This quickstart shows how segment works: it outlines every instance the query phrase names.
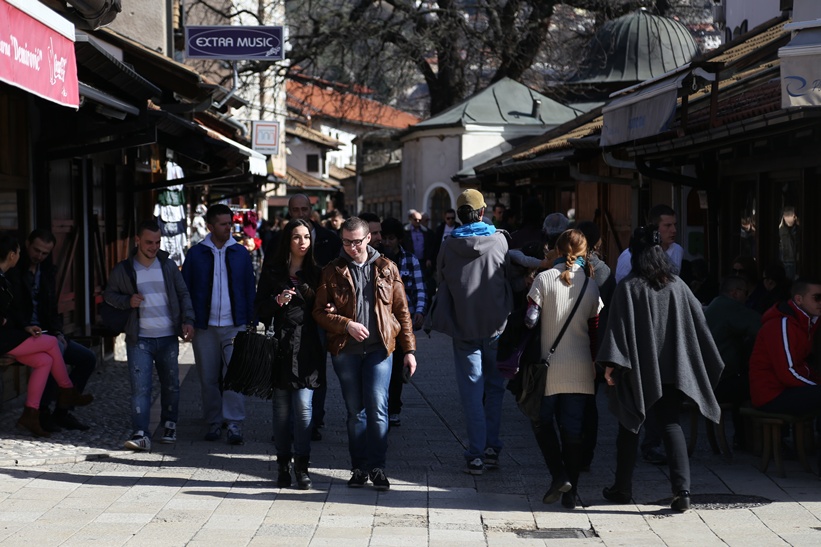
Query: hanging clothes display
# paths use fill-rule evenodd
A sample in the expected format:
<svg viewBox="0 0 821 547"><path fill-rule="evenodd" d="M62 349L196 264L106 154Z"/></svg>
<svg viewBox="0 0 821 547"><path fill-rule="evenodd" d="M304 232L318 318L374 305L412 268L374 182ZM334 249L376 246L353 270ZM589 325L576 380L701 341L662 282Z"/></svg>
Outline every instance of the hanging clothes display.
<svg viewBox="0 0 821 547"><path fill-rule="evenodd" d="M187 228L187 222L185 210L185 197L182 184L167 187L158 194L158 201L154 209L154 215L161 229L161 249L167 252L172 260L180 267L184 260L184 252L188 245ZM184 175L182 168L174 162L169 160L166 165L167 180L183 179Z"/></svg>

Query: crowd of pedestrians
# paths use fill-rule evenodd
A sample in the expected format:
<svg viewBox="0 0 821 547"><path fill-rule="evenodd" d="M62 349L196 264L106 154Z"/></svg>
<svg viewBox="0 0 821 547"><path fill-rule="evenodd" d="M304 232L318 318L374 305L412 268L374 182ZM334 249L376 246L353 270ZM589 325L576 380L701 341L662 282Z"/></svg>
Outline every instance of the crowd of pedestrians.
<svg viewBox="0 0 821 547"><path fill-rule="evenodd" d="M263 325L275 337L277 349L271 365L273 436L278 463L277 486L311 489L311 444L322 440L329 356L345 405L352 488L389 489L387 450L390 429L401 426L402 388L417 370L415 331L439 330L451 338L456 385L466 424L465 472L478 476L500 465L503 400L512 356L527 355L511 385L527 374L539 380L528 388L538 404L527 417L550 476L543 501L575 509L580 474L591 466L598 435L597 392L605 391L619 423L615 480L601 492L611 503L631 502L633 469L638 458L669 467L673 511L690 509L690 467L679 418L683 402L690 402L709 420L719 422L722 403L732 403L736 445L745 445L740 410L745 404L769 412L803 415L821 412L815 331L821 310L821 282L798 277L795 210L786 210L779 235L790 240L788 264L768 263L759 282L755 258L739 255L721 281L711 286L678 244L676 211L665 205L654 205L611 271L600 255L601 233L597 223L544 212L538 199L525 200L521 214L498 203L489 208L481 191L467 189L434 229L428 228L424 212L409 210L406 222L365 212L350 218L337 211L320 225L307 195L293 195L288 204L289 219L259 233L265 252L256 258L232 234L233 211L223 204L201 211L206 232L188 252L181 270L160 247L160 228L154 220L139 224L130 256L113 268L104 295L105 303L127 315L124 329L131 388L131 435L124 445L133 451L151 450L151 442L175 443L179 401L178 339L192 342L201 387L203 439L243 444L244 395L222 387L238 333ZM92 352L61 334L53 267L47 259L57 240L48 230L34 230L22 248L13 236L0 234L0 351L33 368L20 426L39 437L64 428L87 429L70 411L74 406L90 404L94 397L82 391L97 362ZM160 382L160 433L149 431L152 373L155 368Z"/></svg>

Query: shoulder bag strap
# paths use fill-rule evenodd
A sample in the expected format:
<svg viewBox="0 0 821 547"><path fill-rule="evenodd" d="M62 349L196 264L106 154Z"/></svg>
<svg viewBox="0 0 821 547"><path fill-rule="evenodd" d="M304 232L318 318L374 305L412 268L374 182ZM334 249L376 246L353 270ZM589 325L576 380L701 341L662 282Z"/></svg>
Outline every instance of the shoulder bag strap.
<svg viewBox="0 0 821 547"><path fill-rule="evenodd" d="M585 273L585 280L581 291L568 317L550 349L546 358L541 361L545 364L549 364L549 360L555 352L558 344L563 336L578 308L584 296L590 278Z"/></svg>

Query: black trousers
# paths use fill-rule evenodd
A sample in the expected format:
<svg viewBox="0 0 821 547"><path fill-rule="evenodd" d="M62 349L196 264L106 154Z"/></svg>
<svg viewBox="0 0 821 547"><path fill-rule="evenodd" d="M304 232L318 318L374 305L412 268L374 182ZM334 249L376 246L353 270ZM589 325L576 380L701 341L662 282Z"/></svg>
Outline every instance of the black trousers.
<svg viewBox="0 0 821 547"><path fill-rule="evenodd" d="M403 388L403 366L405 354L401 347L398 339L392 357L392 372L389 386L388 409L388 414L400 414L402 406L401 400Z"/></svg>
<svg viewBox="0 0 821 547"><path fill-rule="evenodd" d="M683 396L680 391L670 386L664 385L661 398L647 412L653 414L662 431L662 438L666 449L673 495L682 490L690 490L690 470L686 442L679 421L682 400ZM632 480L639 444L639 435L628 430L620 424L617 439L617 462L615 488L620 491L626 493L632 493Z"/></svg>

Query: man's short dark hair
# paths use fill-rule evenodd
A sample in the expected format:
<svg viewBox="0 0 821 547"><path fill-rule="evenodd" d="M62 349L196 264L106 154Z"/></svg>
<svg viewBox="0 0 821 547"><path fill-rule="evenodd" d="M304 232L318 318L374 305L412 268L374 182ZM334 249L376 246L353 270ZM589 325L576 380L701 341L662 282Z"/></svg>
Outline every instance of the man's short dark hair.
<svg viewBox="0 0 821 547"><path fill-rule="evenodd" d="M138 237L142 237L143 232L147 231L154 232L159 232L160 228L158 222L152 219L147 219L149 220L144 220L139 223L136 230L136 234Z"/></svg>
<svg viewBox="0 0 821 547"><path fill-rule="evenodd" d="M223 215L227 214L233 217L233 213L231 209L227 205L223 204L215 204L208 208L206 213L205 218L207 224L214 224L217 216Z"/></svg>
<svg viewBox="0 0 821 547"><path fill-rule="evenodd" d="M349 218L345 220L341 226L341 230L353 232L361 228L363 229L363 235L366 235L370 233L368 222L359 217L354 216Z"/></svg>
<svg viewBox="0 0 821 547"><path fill-rule="evenodd" d="M482 209L475 210L469 205L464 205L459 207L457 211L457 215L459 219L462 224L469 224L482 221L480 213Z"/></svg>
<svg viewBox="0 0 821 547"><path fill-rule="evenodd" d="M33 243L35 239L39 239L47 244L56 244L56 238L50 230L39 228L32 231L28 236L27 241L29 244Z"/></svg>
<svg viewBox="0 0 821 547"><path fill-rule="evenodd" d="M736 276L728 276L723 279L721 283L720 290L720 294L725 295L729 295L729 293L735 290L747 290L747 282L745 278Z"/></svg>
<svg viewBox="0 0 821 547"><path fill-rule="evenodd" d="M368 223L373 222L380 223L381 221L378 215L374 213L370 212L363 212L358 215L360 219L361 219Z"/></svg>
<svg viewBox="0 0 821 547"><path fill-rule="evenodd" d="M503 211L506 210L506 206L502 203L500 202L498 202L494 204L493 208L494 212L497 208L502 208Z"/></svg>
<svg viewBox="0 0 821 547"><path fill-rule="evenodd" d="M662 216L676 216L676 212L670 206L663 204L659 204L652 207L649 211L647 217L648 224L659 225Z"/></svg>
<svg viewBox="0 0 821 547"><path fill-rule="evenodd" d="M791 287L790 296L800 295L804 295L807 291L811 285L817 285L821 286L821 280L814 278L810 278L802 277L793 282Z"/></svg>
<svg viewBox="0 0 821 547"><path fill-rule="evenodd" d="M388 217L381 224L383 237L391 235L396 237L397 240L401 242L404 238L405 232L402 222L396 218Z"/></svg>

